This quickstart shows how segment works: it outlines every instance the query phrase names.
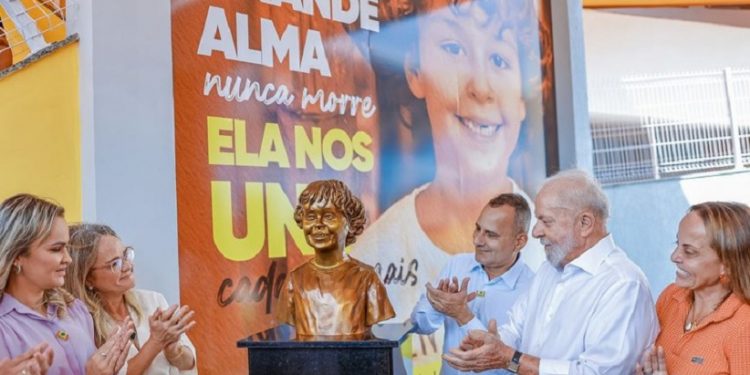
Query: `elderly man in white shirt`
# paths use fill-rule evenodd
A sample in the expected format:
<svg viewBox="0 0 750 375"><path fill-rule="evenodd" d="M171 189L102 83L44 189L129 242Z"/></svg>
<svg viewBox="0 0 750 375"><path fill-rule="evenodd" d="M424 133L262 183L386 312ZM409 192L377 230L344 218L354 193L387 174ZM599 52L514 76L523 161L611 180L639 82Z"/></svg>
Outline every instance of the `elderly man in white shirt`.
<svg viewBox="0 0 750 375"><path fill-rule="evenodd" d="M628 374L632 372L639 356L655 339L658 329L653 300L644 274L614 242L607 230L608 202L598 183L583 171L572 170L559 173L546 181L536 198L536 214L538 221L531 233L544 244L547 260L538 271L527 294L518 299L510 311L510 319L498 332L495 324L490 324L489 331L472 330L458 348L445 355L445 360L452 366L463 371L479 371L494 368L504 368L518 374Z"/></svg>

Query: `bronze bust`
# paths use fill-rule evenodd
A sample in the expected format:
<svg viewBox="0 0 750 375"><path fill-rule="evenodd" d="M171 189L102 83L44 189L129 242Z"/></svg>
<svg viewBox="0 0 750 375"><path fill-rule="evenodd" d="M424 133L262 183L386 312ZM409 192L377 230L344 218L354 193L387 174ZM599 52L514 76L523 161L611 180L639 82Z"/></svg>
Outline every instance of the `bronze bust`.
<svg viewBox="0 0 750 375"><path fill-rule="evenodd" d="M366 221L362 202L339 180L322 180L313 182L301 193L294 215L297 223L303 230L307 243L315 249L315 256L292 271L287 278L275 314L278 322L287 323L295 327L297 338L301 340L318 339L363 339L371 336L370 327L376 323L394 317L395 313L388 299L385 288L372 267L343 253L346 246L354 243L357 236L362 233Z"/></svg>

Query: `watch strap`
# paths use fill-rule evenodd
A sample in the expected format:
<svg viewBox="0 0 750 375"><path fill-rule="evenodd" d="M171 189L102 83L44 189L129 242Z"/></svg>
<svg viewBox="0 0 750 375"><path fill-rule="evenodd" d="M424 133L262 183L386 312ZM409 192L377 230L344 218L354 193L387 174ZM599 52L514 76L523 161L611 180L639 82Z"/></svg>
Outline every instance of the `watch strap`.
<svg viewBox="0 0 750 375"><path fill-rule="evenodd" d="M520 361L523 354L523 353L517 350L516 350L513 355L507 368L507 370L513 373L517 373L519 369L520 365Z"/></svg>

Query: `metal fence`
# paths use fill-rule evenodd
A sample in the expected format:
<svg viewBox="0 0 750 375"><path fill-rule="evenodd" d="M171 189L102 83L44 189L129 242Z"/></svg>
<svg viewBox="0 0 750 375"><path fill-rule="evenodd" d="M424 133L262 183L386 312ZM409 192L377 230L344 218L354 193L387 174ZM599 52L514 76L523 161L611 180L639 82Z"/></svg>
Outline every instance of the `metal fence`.
<svg viewBox="0 0 750 375"><path fill-rule="evenodd" d="M707 172L750 168L750 69L727 69L723 70L677 74L627 77L615 82L592 82L589 86L589 106L593 139L594 173L603 184L611 184L655 179Z"/></svg>
<svg viewBox="0 0 750 375"><path fill-rule="evenodd" d="M24 60L44 49L53 43L64 40L68 35L67 24L69 12L76 3L71 0L0 0L0 70Z"/></svg>

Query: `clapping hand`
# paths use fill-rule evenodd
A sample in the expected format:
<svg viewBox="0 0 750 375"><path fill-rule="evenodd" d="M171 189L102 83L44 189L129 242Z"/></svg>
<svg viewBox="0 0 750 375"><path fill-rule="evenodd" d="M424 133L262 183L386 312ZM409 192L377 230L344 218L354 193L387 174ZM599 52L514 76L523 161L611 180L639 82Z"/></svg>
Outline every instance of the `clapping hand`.
<svg viewBox="0 0 750 375"><path fill-rule="evenodd" d="M651 346L643 353L641 363L636 364L636 375L668 375L666 366L664 350L660 345L658 349Z"/></svg>
<svg viewBox="0 0 750 375"><path fill-rule="evenodd" d="M0 360L0 374L42 375L46 374L53 361L54 353L51 347L45 341L24 353L12 359Z"/></svg>
<svg viewBox="0 0 750 375"><path fill-rule="evenodd" d="M488 325L488 331L478 330L471 330L468 336L465 337L459 347L451 349L449 353L443 355L443 357L450 366L462 371L473 371L478 372L493 369L505 368L514 351L502 342L498 333L496 321L493 318Z"/></svg>
<svg viewBox="0 0 750 375"><path fill-rule="evenodd" d="M468 288L469 278L464 278L459 287L458 280L455 276L452 283L448 278L439 281L437 287L433 287L430 283L426 283L426 297L435 310L455 319L462 325L468 323L474 316L467 304L476 297L476 292L468 293Z"/></svg>
<svg viewBox="0 0 750 375"><path fill-rule="evenodd" d="M180 307L174 305L166 310L157 309L149 319L149 324L151 332L151 336L164 348L177 341L182 334L190 330L196 323L193 318L195 313L187 305Z"/></svg>
<svg viewBox="0 0 750 375"><path fill-rule="evenodd" d="M133 321L128 317L107 340L89 359L86 364L86 375L111 375L115 374L121 369L125 362L131 343L131 336L135 333Z"/></svg>

